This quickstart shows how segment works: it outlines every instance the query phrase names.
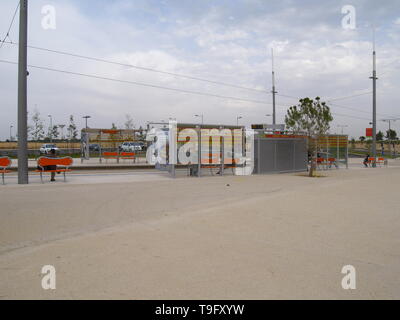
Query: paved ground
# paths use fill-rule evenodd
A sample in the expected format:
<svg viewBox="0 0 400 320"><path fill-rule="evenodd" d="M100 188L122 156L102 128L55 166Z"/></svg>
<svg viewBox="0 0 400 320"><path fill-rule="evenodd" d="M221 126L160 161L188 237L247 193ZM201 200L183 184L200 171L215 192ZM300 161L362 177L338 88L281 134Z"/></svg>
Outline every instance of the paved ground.
<svg viewBox="0 0 400 320"><path fill-rule="evenodd" d="M233 176L194 178L186 178L183 173L175 181L153 171L82 173L71 176L68 183L17 185L11 182L6 186L0 186L0 298L62 298L130 298L200 299L217 298L243 299L294 298L351 299L355 298L384 299L400 298L400 216L398 194L400 168L395 161L387 168L363 169L358 162L351 165L350 170L332 170L321 173L326 177L310 178L295 174L242 177ZM55 266L57 273L57 290L44 291L41 287L41 267L49 264ZM341 267L352 264L357 270L357 290L341 289Z"/></svg>

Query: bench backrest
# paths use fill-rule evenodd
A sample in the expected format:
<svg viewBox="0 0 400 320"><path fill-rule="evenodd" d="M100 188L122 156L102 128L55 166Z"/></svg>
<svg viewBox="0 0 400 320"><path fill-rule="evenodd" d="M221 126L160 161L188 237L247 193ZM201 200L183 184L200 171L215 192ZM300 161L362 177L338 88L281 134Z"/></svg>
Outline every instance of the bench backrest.
<svg viewBox="0 0 400 320"><path fill-rule="evenodd" d="M373 157L369 157L368 160L370 162L374 162L375 160L375 158Z"/></svg>
<svg viewBox="0 0 400 320"><path fill-rule="evenodd" d="M55 158L45 157L40 157L37 162L38 162L38 166L43 167L47 166L56 165L68 167L72 165L73 161L74 160L70 157Z"/></svg>
<svg viewBox="0 0 400 320"><path fill-rule="evenodd" d="M334 162L337 160L334 158L328 158L328 161L330 162Z"/></svg>
<svg viewBox="0 0 400 320"><path fill-rule="evenodd" d="M133 152L121 152L120 155L122 157L134 157L135 155L135 153Z"/></svg>
<svg viewBox="0 0 400 320"><path fill-rule="evenodd" d="M108 157L118 157L119 153L118 155L118 152L103 152L103 156Z"/></svg>
<svg viewBox="0 0 400 320"><path fill-rule="evenodd" d="M383 161L386 160L382 157L379 157L378 160L379 161Z"/></svg>
<svg viewBox="0 0 400 320"><path fill-rule="evenodd" d="M11 164L11 159L7 157L0 157L0 167L2 168L6 168L10 166Z"/></svg>

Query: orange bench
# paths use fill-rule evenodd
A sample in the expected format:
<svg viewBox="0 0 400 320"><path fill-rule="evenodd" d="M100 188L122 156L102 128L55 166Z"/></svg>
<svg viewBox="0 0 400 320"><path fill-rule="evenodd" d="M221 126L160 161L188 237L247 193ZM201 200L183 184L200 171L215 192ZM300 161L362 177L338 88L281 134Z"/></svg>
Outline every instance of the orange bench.
<svg viewBox="0 0 400 320"><path fill-rule="evenodd" d="M222 159L221 157L221 153L211 153L207 154L207 157L201 159L201 168L211 169L210 170L210 172L213 176L213 172L212 169L219 169L219 173L221 170L221 163ZM232 169L238 166L239 160L237 159L225 158L224 161L224 169L228 168L232 168Z"/></svg>
<svg viewBox="0 0 400 320"><path fill-rule="evenodd" d="M102 156L105 160L112 159L116 159L118 164L119 162L119 153L117 152L104 152L103 151ZM101 159L100 157L100 161L101 163Z"/></svg>
<svg viewBox="0 0 400 320"><path fill-rule="evenodd" d="M322 157L318 157L317 160L317 165L318 167L322 165L322 166L326 166L328 164L327 159Z"/></svg>
<svg viewBox="0 0 400 320"><path fill-rule="evenodd" d="M376 163L376 161L375 157L368 157L368 158L367 162L369 166L373 166L374 163Z"/></svg>
<svg viewBox="0 0 400 320"><path fill-rule="evenodd" d="M0 171L2 174L2 181L4 186L5 184L4 176L6 172L7 173L11 172L11 171L7 169L11 166L11 159L8 157L0 157Z"/></svg>
<svg viewBox="0 0 400 320"><path fill-rule="evenodd" d="M136 162L136 156L134 152L121 152L119 156L121 160L127 160L131 159L135 161L133 162Z"/></svg>
<svg viewBox="0 0 400 320"><path fill-rule="evenodd" d="M384 163L385 165L385 159L382 157L378 157L378 161L377 159L376 164L379 164L381 167Z"/></svg>
<svg viewBox="0 0 400 320"><path fill-rule="evenodd" d="M59 173L63 173L64 175L64 181L66 181L66 172L68 172L73 171L68 168L73 164L73 159L70 157L55 158L45 157L40 157L37 161L38 167L38 168L40 168L35 171L40 173L41 181L43 184L43 173L53 173L51 172ZM52 170L44 169L48 166L60 166L63 168L59 168Z"/></svg>
<svg viewBox="0 0 400 320"><path fill-rule="evenodd" d="M333 164L338 170L338 164L336 162L336 158L328 158L328 162L329 168L331 168Z"/></svg>

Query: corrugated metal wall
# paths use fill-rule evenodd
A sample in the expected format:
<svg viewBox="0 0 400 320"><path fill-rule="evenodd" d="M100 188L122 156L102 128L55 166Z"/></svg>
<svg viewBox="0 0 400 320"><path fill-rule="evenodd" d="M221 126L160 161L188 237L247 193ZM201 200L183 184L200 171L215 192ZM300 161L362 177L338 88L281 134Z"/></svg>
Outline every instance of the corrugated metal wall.
<svg viewBox="0 0 400 320"><path fill-rule="evenodd" d="M254 173L258 174L269 173L289 172L306 171L307 169L307 143L306 139L297 138L293 139L289 138L285 139L263 138L255 137L255 168Z"/></svg>

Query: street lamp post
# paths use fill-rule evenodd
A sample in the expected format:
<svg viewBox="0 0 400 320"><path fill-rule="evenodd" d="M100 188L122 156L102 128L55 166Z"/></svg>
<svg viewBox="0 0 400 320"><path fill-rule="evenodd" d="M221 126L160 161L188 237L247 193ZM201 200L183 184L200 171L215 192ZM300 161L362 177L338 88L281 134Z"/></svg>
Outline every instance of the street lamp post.
<svg viewBox="0 0 400 320"><path fill-rule="evenodd" d="M90 152L89 139L89 135L87 131L88 131L88 119L92 117L88 115L84 116L81 118L85 119L85 136L84 134L85 141L84 158L87 160L91 159L90 158ZM82 135L81 138L82 140ZM81 161L83 161L82 159Z"/></svg>
<svg viewBox="0 0 400 320"><path fill-rule="evenodd" d="M243 118L242 116L237 116L236 120L237 124L238 127L239 124L239 120Z"/></svg>
<svg viewBox="0 0 400 320"><path fill-rule="evenodd" d="M198 115L200 114L196 114L195 117L201 117L201 124L204 124L204 115L202 114Z"/></svg>
<svg viewBox="0 0 400 320"><path fill-rule="evenodd" d="M88 119L92 117L88 115L81 117L85 119L85 128L88 129Z"/></svg>
<svg viewBox="0 0 400 320"><path fill-rule="evenodd" d="M12 136L12 131L13 125L10 125L10 141L13 141Z"/></svg>

